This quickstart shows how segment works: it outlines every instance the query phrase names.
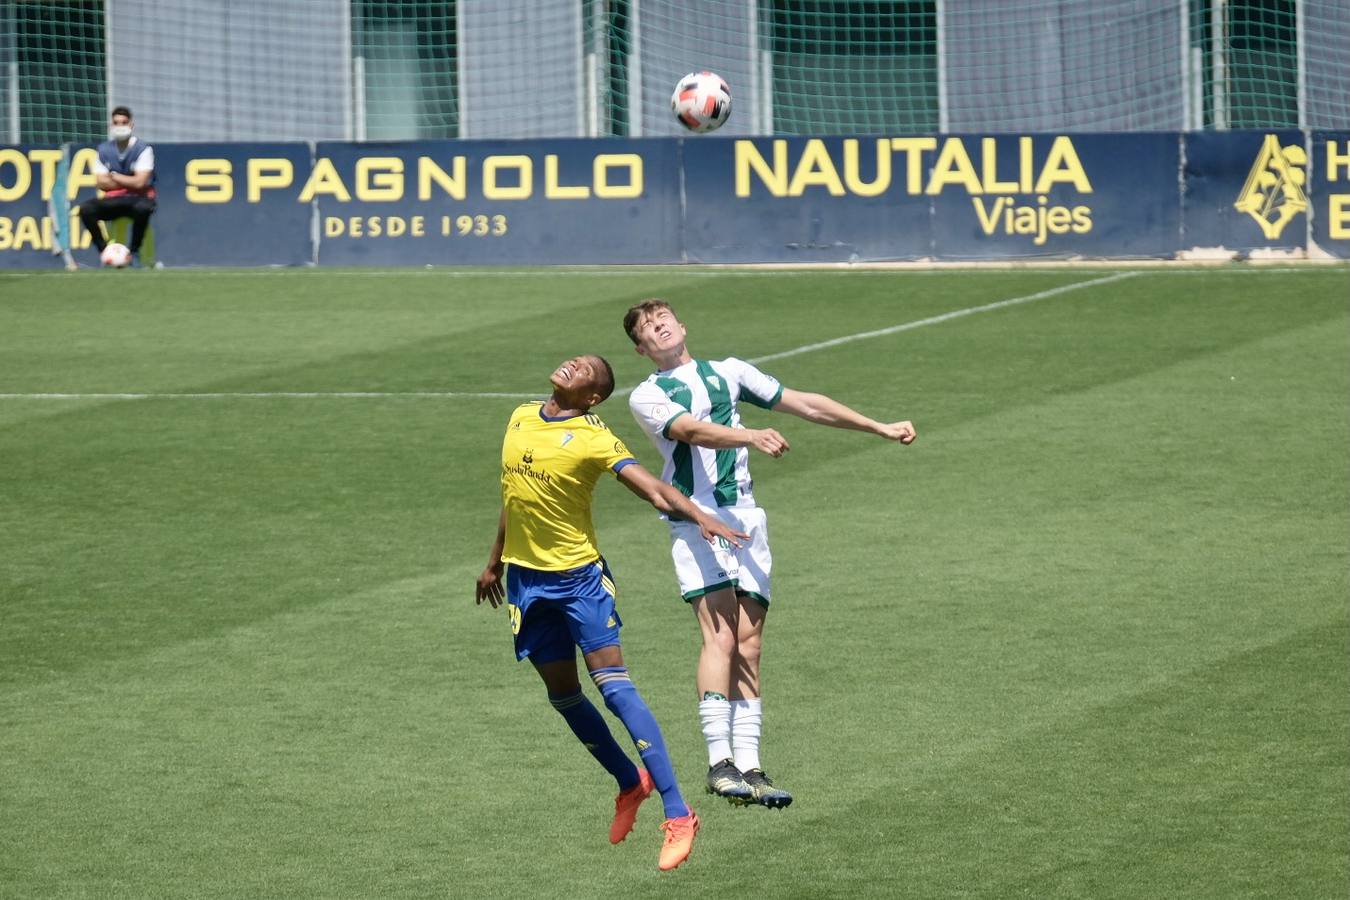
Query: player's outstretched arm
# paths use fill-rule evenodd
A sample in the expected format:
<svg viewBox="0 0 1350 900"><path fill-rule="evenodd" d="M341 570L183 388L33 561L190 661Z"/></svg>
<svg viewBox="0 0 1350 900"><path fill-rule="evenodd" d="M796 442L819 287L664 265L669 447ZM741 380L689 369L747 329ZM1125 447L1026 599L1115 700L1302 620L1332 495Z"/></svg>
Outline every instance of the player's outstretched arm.
<svg viewBox="0 0 1350 900"><path fill-rule="evenodd" d="M670 424L668 434L673 439L685 443L710 449L731 449L743 447L753 447L773 457L780 457L790 448L786 439L774 429L756 429L734 428L709 422L699 421L688 415L682 415Z"/></svg>
<svg viewBox="0 0 1350 900"><path fill-rule="evenodd" d="M719 537L728 541L735 547L742 547L742 542L749 539L749 535L733 529L721 520L707 514L672 486L661 481L636 462L619 469L618 478L627 488L660 511L696 523L705 539L711 541Z"/></svg>
<svg viewBox="0 0 1350 900"><path fill-rule="evenodd" d="M495 610L504 599L505 593L501 578L503 573L503 567L501 558L504 546L506 518L506 512L503 507L500 515L496 537L489 555L488 564L477 580L476 587L476 603L480 604L486 599Z"/></svg>
<svg viewBox="0 0 1350 900"><path fill-rule="evenodd" d="M825 395L784 389L778 403L772 408L776 411L787 412L811 422L837 428L863 431L906 444L912 443L917 435L912 422L907 420L890 423L878 422Z"/></svg>

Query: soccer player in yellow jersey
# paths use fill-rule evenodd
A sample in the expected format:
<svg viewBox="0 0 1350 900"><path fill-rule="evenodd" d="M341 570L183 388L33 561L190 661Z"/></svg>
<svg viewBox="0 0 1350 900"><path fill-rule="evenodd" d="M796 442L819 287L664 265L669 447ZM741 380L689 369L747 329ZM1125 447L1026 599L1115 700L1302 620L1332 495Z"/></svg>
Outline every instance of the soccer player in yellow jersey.
<svg viewBox="0 0 1350 900"><path fill-rule="evenodd" d="M629 677L620 646L613 577L599 551L591 514L592 493L601 474L611 469L621 483L666 515L686 519L697 527L703 539L738 545L747 536L708 514L638 464L624 445L590 409L611 395L615 381L609 364L599 356L576 356L552 372L553 393L546 401L522 404L511 415L502 448L502 512L487 566L476 584L476 603L507 604L518 659L529 658L544 682L549 699L587 749L616 780L620 790L609 835L611 843L621 843L633 829L638 807L654 788L661 794L666 816L659 869L674 869L688 857L700 821L681 796L659 726ZM646 768L638 768L618 745L598 711L582 693L575 659L578 647L608 709L624 723Z"/></svg>

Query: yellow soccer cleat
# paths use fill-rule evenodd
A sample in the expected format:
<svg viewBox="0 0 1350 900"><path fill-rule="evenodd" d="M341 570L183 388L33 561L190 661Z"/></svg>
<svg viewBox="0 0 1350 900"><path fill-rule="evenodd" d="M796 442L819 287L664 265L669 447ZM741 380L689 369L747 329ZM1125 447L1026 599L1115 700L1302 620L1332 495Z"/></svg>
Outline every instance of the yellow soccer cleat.
<svg viewBox="0 0 1350 900"><path fill-rule="evenodd" d="M638 768L639 782L633 787L618 794L615 803L615 814L610 830L609 837L611 844L617 844L623 841L634 828L637 812L640 805L653 792L653 782L648 772L644 769Z"/></svg>
<svg viewBox="0 0 1350 900"><path fill-rule="evenodd" d="M694 838L700 826L700 822L694 811L690 810L687 816L667 819L660 827L667 833L660 855L659 870L668 871L677 867L687 859L691 851Z"/></svg>

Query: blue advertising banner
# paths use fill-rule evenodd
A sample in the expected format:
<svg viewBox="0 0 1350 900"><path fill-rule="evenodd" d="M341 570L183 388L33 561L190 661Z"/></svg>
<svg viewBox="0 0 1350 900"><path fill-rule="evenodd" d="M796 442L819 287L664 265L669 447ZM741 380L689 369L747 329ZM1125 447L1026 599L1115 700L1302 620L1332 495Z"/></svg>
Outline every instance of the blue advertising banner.
<svg viewBox="0 0 1350 900"><path fill-rule="evenodd" d="M317 200L320 225L318 262L337 265L651 263L680 260L679 143L674 140L573 139L542 141L442 141L356 144L318 143L315 168L304 195Z"/></svg>
<svg viewBox="0 0 1350 900"><path fill-rule="evenodd" d="M308 144L288 144L154 145L157 209L151 220L155 259L170 265L298 265L313 261L312 205L297 198L312 166ZM54 268L64 263L52 254L54 229L47 211L63 149L51 146L0 147L0 268ZM54 205L67 208L96 194L96 148L84 146L71 149L66 199ZM74 212L69 217L71 248L75 259L83 266L98 266L90 236Z"/></svg>
<svg viewBox="0 0 1350 900"><path fill-rule="evenodd" d="M1098 136L1018 135L685 141L687 259L702 262L815 261L869 261L923 258L974 259L1085 255L1162 256L1173 252L1180 217L1175 188L1180 146L1175 134L1127 134L1105 140Z"/></svg>
<svg viewBox="0 0 1350 900"><path fill-rule="evenodd" d="M54 231L48 208L63 153L60 147L27 145L0 146L0 268L60 268L64 263L52 253ZM81 189L86 196L92 196L94 183L91 168L95 155L91 147L73 153L66 199L57 199L56 207L68 210ZM74 247L89 247L90 237L80 228L77 216L67 214Z"/></svg>
<svg viewBox="0 0 1350 900"><path fill-rule="evenodd" d="M300 197L312 166L309 144L293 143L169 144L155 146L158 206L152 225L155 229L157 259L168 265L232 266L297 265L313 262L312 205Z"/></svg>
<svg viewBox="0 0 1350 900"><path fill-rule="evenodd" d="M1311 243L1324 252L1343 259L1350 259L1350 132L1314 132L1311 139L1310 180L1310 192L1313 206L1311 210Z"/></svg>
<svg viewBox="0 0 1350 900"><path fill-rule="evenodd" d="M1179 249L1220 248L1241 252L1264 248L1291 249L1307 246L1306 150L1303 132L1295 130L1266 132L1244 131L1185 134L1185 156L1182 230Z"/></svg>
<svg viewBox="0 0 1350 900"><path fill-rule="evenodd" d="M538 264L859 262L916 259L1173 258L1203 247L1237 255L1268 249L1350 258L1350 132L1241 132L744 138L709 136L677 138L155 145L159 209L152 220L155 258L167 265L534 265ZM47 201L59 181L60 147L4 146L0 148L0 267L57 267ZM94 148L73 149L62 209L95 193ZM96 266L88 235L73 216L68 222L77 261Z"/></svg>

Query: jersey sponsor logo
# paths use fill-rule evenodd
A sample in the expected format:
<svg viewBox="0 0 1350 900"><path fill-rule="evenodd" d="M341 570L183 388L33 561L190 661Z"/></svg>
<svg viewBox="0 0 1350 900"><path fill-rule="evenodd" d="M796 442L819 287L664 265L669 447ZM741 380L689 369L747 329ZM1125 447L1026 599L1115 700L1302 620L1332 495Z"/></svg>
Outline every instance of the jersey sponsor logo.
<svg viewBox="0 0 1350 900"><path fill-rule="evenodd" d="M513 431L514 430L518 431L521 427L521 423L518 419L517 421L513 422L511 427Z"/></svg>
<svg viewBox="0 0 1350 900"><path fill-rule="evenodd" d="M1303 189L1306 179L1307 154L1304 148L1296 144L1281 147L1278 135L1268 134L1234 206L1238 211L1247 213L1257 221L1267 239L1277 239L1291 219L1308 208L1308 199Z"/></svg>

